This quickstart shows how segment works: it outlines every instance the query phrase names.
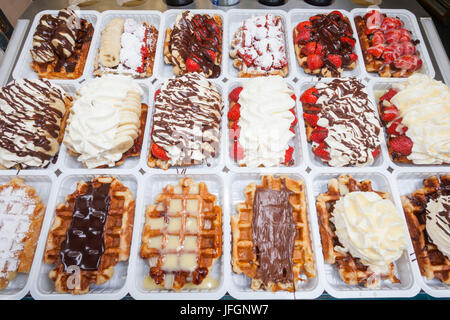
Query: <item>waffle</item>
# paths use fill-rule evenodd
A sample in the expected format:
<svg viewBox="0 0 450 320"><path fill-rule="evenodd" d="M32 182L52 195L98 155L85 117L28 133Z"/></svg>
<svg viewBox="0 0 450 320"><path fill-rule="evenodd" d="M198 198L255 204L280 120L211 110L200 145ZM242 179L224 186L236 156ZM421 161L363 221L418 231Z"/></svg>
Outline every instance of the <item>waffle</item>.
<svg viewBox="0 0 450 320"><path fill-rule="evenodd" d="M31 268L44 216L45 206L34 188L25 184L24 180L19 178L13 178L8 184L0 186L0 239L1 243L0 254L0 290L4 290L19 272L28 274Z"/></svg>
<svg viewBox="0 0 450 320"><path fill-rule="evenodd" d="M254 290L264 289L268 291L273 291L286 290L291 292L297 289L297 284L298 280L303 280L303 274L310 278L315 277L316 273L314 263L306 210L306 206L305 187L304 182L287 178L285 175L278 178L269 175L262 177L261 186L254 183L249 184L244 190L245 198L245 203L239 203L236 208L238 214L231 216L231 222L232 234L233 238L232 243L232 266L235 273L244 274L251 279L251 288ZM259 275L260 264L258 248L254 248L255 244L252 233L253 228L252 224L254 212L254 203L256 192L259 188L278 191L286 188L289 192L289 202L292 208L292 221L295 226L295 235L293 242L292 260L289 262L294 278L276 282L270 280L266 282Z"/></svg>
<svg viewBox="0 0 450 320"><path fill-rule="evenodd" d="M222 208L215 205L216 197L208 192L206 184L202 182L196 184L191 178L184 178L179 181L177 186L168 185L164 188L162 193L157 196L155 204L149 205L146 209L146 218L142 236L142 242L140 254L142 258L149 261L150 269L149 274L156 284L167 289L181 290L186 283L200 284L210 271L216 259L222 254Z"/></svg>
<svg viewBox="0 0 450 320"><path fill-rule="evenodd" d="M450 195L450 175L444 175L440 177L434 176L424 179L423 188L414 191L411 196L402 196L401 199L413 245L422 276L426 277L429 280L436 278L446 284L450 284L450 260L438 250L438 249L430 240L426 230L426 209L428 201L436 196L445 195Z"/></svg>
<svg viewBox="0 0 450 320"><path fill-rule="evenodd" d="M129 257L133 225L135 204L132 192L114 177L97 177L88 182L78 181L76 191L66 197L66 203L59 204L56 209L54 222L49 232L44 255L44 263L56 265L54 269L50 271L49 276L51 280L55 281L55 290L60 293L85 294L89 292L91 284L101 285L110 280L114 272L114 267L118 262L127 261ZM104 250L96 267L79 267L79 283L72 286L71 273L67 272L63 257L64 252L72 252L73 246L67 245L68 237L71 228L77 201L82 204L87 202L86 198L78 198L89 193L91 189L107 188L110 184L108 193L110 202L103 233L103 243ZM90 211L94 208L89 204ZM98 238L94 243L99 244ZM80 227L79 221L76 227ZM86 222L82 226L87 227ZM62 249L67 247L68 251ZM86 248L90 243L86 243Z"/></svg>
<svg viewBox="0 0 450 320"><path fill-rule="evenodd" d="M341 253L336 250L334 246L341 246L338 238L335 232L335 227L330 221L335 204L341 197L350 192L359 191L369 192L372 191L377 193L381 198L386 199L390 197L388 193L380 191L373 191L371 181L365 180L359 182L348 175L342 175L337 179L331 179L328 183L328 191L319 195L316 200L316 206L319 223L319 229L321 237L322 249L326 264L336 264L341 278L346 284L353 285L363 284L367 288L378 288L381 280L388 280L392 283L401 283L395 274L395 267L393 263L388 266L389 272L375 274L366 265L362 264L359 258L355 258L349 253Z"/></svg>

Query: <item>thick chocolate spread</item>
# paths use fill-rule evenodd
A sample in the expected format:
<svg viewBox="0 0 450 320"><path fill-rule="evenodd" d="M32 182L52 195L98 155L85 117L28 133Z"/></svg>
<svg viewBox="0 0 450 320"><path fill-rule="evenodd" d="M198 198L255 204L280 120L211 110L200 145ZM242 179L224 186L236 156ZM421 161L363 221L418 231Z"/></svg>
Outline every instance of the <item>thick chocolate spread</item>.
<svg viewBox="0 0 450 320"><path fill-rule="evenodd" d="M109 194L110 184L103 184L99 187L93 187L91 182L88 182L88 188L85 194L76 197L74 210L70 227L67 232L65 241L61 245L61 260L66 271L69 266L77 266L82 270L97 270L100 264L101 258L104 252L104 238L105 226L109 211L110 203L110 198Z"/></svg>
<svg viewBox="0 0 450 320"><path fill-rule="evenodd" d="M256 189L253 207L252 227L253 251L256 256L258 266L256 278L261 280L266 286L269 282L280 283L294 283L294 277L292 264L294 241L296 233L292 207L289 202L290 192L285 186L280 190L273 190L260 187Z"/></svg>

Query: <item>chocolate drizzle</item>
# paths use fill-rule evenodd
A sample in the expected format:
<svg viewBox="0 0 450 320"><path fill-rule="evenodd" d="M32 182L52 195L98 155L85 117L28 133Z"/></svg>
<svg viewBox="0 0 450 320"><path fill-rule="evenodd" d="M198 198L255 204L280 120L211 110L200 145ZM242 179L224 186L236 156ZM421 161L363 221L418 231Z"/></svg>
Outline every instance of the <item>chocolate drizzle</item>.
<svg viewBox="0 0 450 320"><path fill-rule="evenodd" d="M106 221L108 216L110 204L110 198L109 194L110 184L103 184L99 187L93 187L92 182L88 182L86 193L76 197L74 210L70 227L67 232L65 241L61 245L61 249L60 253L62 262L66 271L69 266L77 266L82 270L97 270L100 264L101 258L104 252L104 236Z"/></svg>

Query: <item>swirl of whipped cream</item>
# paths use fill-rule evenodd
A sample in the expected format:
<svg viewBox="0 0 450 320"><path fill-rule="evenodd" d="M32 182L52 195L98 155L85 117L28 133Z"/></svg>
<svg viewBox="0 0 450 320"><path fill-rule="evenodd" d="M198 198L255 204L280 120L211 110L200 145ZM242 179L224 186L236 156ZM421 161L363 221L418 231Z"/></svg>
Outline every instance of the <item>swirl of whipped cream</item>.
<svg viewBox="0 0 450 320"><path fill-rule="evenodd" d="M350 192L336 202L331 220L334 224L336 228L336 233L342 246L335 249L341 252L349 252L354 258L360 258L363 264L383 268L399 258L406 247L406 230L404 224L393 203L390 199L384 199L374 192L361 192Z"/></svg>
<svg viewBox="0 0 450 320"><path fill-rule="evenodd" d="M445 256L450 259L450 196L441 196L436 199L432 199L427 203L426 212L426 230L428 235L432 241Z"/></svg>
<svg viewBox="0 0 450 320"><path fill-rule="evenodd" d="M324 142L328 146L331 159L328 163L332 167L352 166L356 166L360 167L372 164L374 160L372 152L377 149L380 145L381 124L376 116L375 107L369 98L363 84L354 78L349 79L337 79L329 83L319 83L316 87L319 94L319 98L316 104L320 106L319 118L317 125L328 129L328 135ZM313 141L313 147L318 147L317 143Z"/></svg>
<svg viewBox="0 0 450 320"><path fill-rule="evenodd" d="M415 73L405 82L399 83L392 86L399 92L392 98L391 102L399 109L403 124L408 127L406 134L413 142L412 152L407 158L417 164L437 164L450 163L450 88L443 83L432 79L425 75L419 73Z"/></svg>
<svg viewBox="0 0 450 320"><path fill-rule="evenodd" d="M137 137L140 124L141 100L143 92L140 86L130 76L106 75L105 76L87 81L79 90L76 98L73 103L67 123L64 142L68 149L78 155L78 159L89 168L93 168L105 165L112 167L122 157L123 153L129 150Z"/></svg>
<svg viewBox="0 0 450 320"><path fill-rule="evenodd" d="M284 160L286 151L289 147L289 141L296 135L290 131L291 124L295 119L293 114L290 110L295 107L295 101L290 97L293 93L281 76L271 76L269 77L261 77L249 79L243 83L243 89L240 94L238 102L241 106L240 111L241 116L237 124L241 127L239 142L245 152L245 157L237 162L241 165L245 165L248 167L257 167L261 165L268 167L280 165Z"/></svg>

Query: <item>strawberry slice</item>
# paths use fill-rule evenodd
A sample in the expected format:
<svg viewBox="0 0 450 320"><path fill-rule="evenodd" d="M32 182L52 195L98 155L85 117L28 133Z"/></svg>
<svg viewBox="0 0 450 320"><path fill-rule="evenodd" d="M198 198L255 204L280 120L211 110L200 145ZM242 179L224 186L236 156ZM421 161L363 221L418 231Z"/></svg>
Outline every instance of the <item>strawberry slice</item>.
<svg viewBox="0 0 450 320"><path fill-rule="evenodd" d="M322 142L323 143L320 143L318 147L313 151L315 155L325 160L331 160L330 154L329 153L326 149L326 145Z"/></svg>
<svg viewBox="0 0 450 320"><path fill-rule="evenodd" d="M210 56L213 62L214 60L215 62L215 56L216 56L214 51L210 50L206 50Z"/></svg>
<svg viewBox="0 0 450 320"><path fill-rule="evenodd" d="M240 135L240 130L241 130L237 123L238 122L234 122L232 126L230 127L229 132L229 139L233 141L237 139L239 139Z"/></svg>
<svg viewBox="0 0 450 320"><path fill-rule="evenodd" d="M186 59L186 67L189 72L194 72L200 69L200 67L198 63L191 58L187 58L189 59Z"/></svg>
<svg viewBox="0 0 450 320"><path fill-rule="evenodd" d="M312 87L307 90L301 95L300 100L303 104L308 104L306 103L314 104L317 102L318 98L318 90L314 87Z"/></svg>
<svg viewBox="0 0 450 320"><path fill-rule="evenodd" d="M157 97L161 91L161 89L159 89L155 92L154 97L155 101Z"/></svg>
<svg viewBox="0 0 450 320"><path fill-rule="evenodd" d="M298 120L296 116L296 114L294 108L290 109L290 110L294 116L295 117L291 124L291 126L295 126L298 122Z"/></svg>
<svg viewBox="0 0 450 320"><path fill-rule="evenodd" d="M166 151L159 146L155 143L153 143L151 147L151 149L152 155L159 159L164 160L169 160L169 158L167 155Z"/></svg>
<svg viewBox="0 0 450 320"><path fill-rule="evenodd" d="M311 37L311 33L309 29L304 28L299 31L295 39L295 43L298 44L305 44L310 41Z"/></svg>
<svg viewBox="0 0 450 320"><path fill-rule="evenodd" d="M374 159L378 157L379 156L381 152L380 148L375 149L373 152L372 150L372 155Z"/></svg>
<svg viewBox="0 0 450 320"><path fill-rule="evenodd" d="M390 101L397 93L397 91L391 88L391 89L380 98L380 102L383 102L381 101L386 100L390 102Z"/></svg>
<svg viewBox="0 0 450 320"><path fill-rule="evenodd" d="M230 147L229 151L230 153L230 157L236 161L244 159L245 152L243 148L240 145L238 141L234 141L234 142Z"/></svg>
<svg viewBox="0 0 450 320"><path fill-rule="evenodd" d="M352 48L355 46L355 40L349 37L343 37L339 40L343 43L347 43L350 44Z"/></svg>
<svg viewBox="0 0 450 320"><path fill-rule="evenodd" d="M313 141L320 144L321 142L325 140L328 135L328 129L325 129L327 128L317 126L312 132L310 137L311 141Z"/></svg>
<svg viewBox="0 0 450 320"><path fill-rule="evenodd" d="M307 56L308 56L312 54L320 54L323 50L323 46L320 44L316 42L309 42L303 47L301 53Z"/></svg>
<svg viewBox="0 0 450 320"><path fill-rule="evenodd" d="M418 66L418 57L413 55L405 55L400 57L394 61L394 66L399 69L407 71L412 70L416 70Z"/></svg>
<svg viewBox="0 0 450 320"><path fill-rule="evenodd" d="M303 116L304 120L308 122L312 127L316 127L317 126L317 122L319 119L318 115L315 114L303 113Z"/></svg>
<svg viewBox="0 0 450 320"><path fill-rule="evenodd" d="M385 46L381 44L381 45L374 46L367 49L367 53L371 54L372 55L377 58L380 58L382 55L385 49Z"/></svg>
<svg viewBox="0 0 450 320"><path fill-rule="evenodd" d="M290 147L286 150L285 154L285 158L283 163L282 164L288 165L291 160L293 155L294 149L293 147L289 146Z"/></svg>
<svg viewBox="0 0 450 320"><path fill-rule="evenodd" d="M400 41L402 34L400 30L395 29L391 29L384 34L386 42L389 44L391 43L398 42Z"/></svg>
<svg viewBox="0 0 450 320"><path fill-rule="evenodd" d="M294 93L292 96L291 94L291 98L295 101L296 101L296 96Z"/></svg>
<svg viewBox="0 0 450 320"><path fill-rule="evenodd" d="M308 67L311 71L322 68L323 62L320 56L316 54L313 54L309 56L308 55L307 62Z"/></svg>
<svg viewBox="0 0 450 320"><path fill-rule="evenodd" d="M400 34L400 42L409 42L411 39L411 34L407 29L401 28L400 30L399 28Z"/></svg>
<svg viewBox="0 0 450 320"><path fill-rule="evenodd" d="M344 18L343 14L339 11L335 10L331 12L330 11L330 15L337 15L342 19Z"/></svg>
<svg viewBox="0 0 450 320"><path fill-rule="evenodd" d="M411 139L405 135L403 135L390 139L389 144L390 142L390 146L394 152L397 152L404 156L406 156L410 155L412 151L413 143Z"/></svg>
<svg viewBox="0 0 450 320"><path fill-rule="evenodd" d="M386 17L383 21L380 27L380 29L384 32L388 31L389 30L401 28L403 26L403 22L399 19L398 18Z"/></svg>
<svg viewBox="0 0 450 320"><path fill-rule="evenodd" d="M372 39L372 46L376 46L377 45L382 44L386 41L385 40L384 34L380 31L378 31L374 33Z"/></svg>
<svg viewBox="0 0 450 320"><path fill-rule="evenodd" d="M317 15L310 17L309 20L312 24L315 20L319 20L323 18L322 17L318 15Z"/></svg>
<svg viewBox="0 0 450 320"><path fill-rule="evenodd" d="M353 62L357 60L358 58L357 54L353 53L352 52L349 56L351 62Z"/></svg>
<svg viewBox="0 0 450 320"><path fill-rule="evenodd" d="M311 29L312 26L310 21L302 21L304 22L300 22L296 27L297 31L300 32L303 30L301 29Z"/></svg>
<svg viewBox="0 0 450 320"><path fill-rule="evenodd" d="M384 61L386 64L390 64L394 62L399 56L396 52L392 51L385 51L382 56Z"/></svg>
<svg viewBox="0 0 450 320"><path fill-rule="evenodd" d="M395 105L391 105L391 106L384 108L382 116L381 115L382 120L386 122L387 123L392 121L397 118L399 114L399 110L398 109Z"/></svg>
<svg viewBox="0 0 450 320"><path fill-rule="evenodd" d="M402 42L401 44L403 48L403 54L406 55L412 55L416 52L416 48L414 44L413 43L409 41L404 41L406 42Z"/></svg>
<svg viewBox="0 0 450 320"><path fill-rule="evenodd" d="M228 115L228 119L232 121L238 121L240 117L240 109L241 107L239 103L234 103L230 110L229 109Z"/></svg>
<svg viewBox="0 0 450 320"><path fill-rule="evenodd" d="M342 64L342 59L339 55L333 54L332 54L327 56L328 61L330 61L336 68L340 68Z"/></svg>
<svg viewBox="0 0 450 320"><path fill-rule="evenodd" d="M409 129L401 123L402 119L403 118L399 118L392 122L392 123L387 129L387 133L391 135L403 135Z"/></svg>
<svg viewBox="0 0 450 320"><path fill-rule="evenodd" d="M365 33L367 34L371 34L379 30L383 20L383 18L380 11L375 10L371 10L363 17L366 21L366 28Z"/></svg>
<svg viewBox="0 0 450 320"><path fill-rule="evenodd" d="M239 99L239 96L241 92L243 89L243 87L237 87L230 92L229 97L230 100L237 103Z"/></svg>

